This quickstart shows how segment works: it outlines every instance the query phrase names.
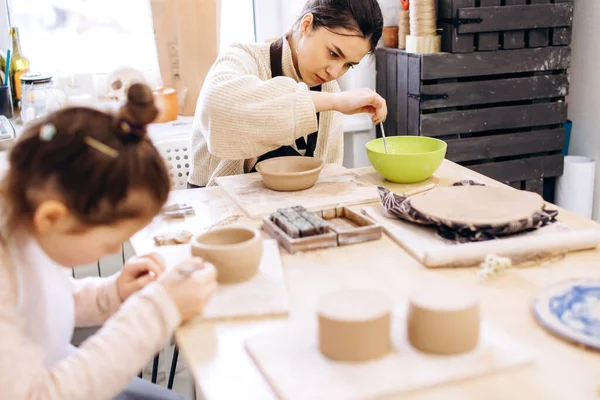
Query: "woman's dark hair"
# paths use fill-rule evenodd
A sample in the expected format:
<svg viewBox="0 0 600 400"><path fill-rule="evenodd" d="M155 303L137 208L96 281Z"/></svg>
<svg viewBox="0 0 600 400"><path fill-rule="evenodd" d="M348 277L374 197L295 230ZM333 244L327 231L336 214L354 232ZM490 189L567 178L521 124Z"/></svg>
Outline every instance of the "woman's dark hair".
<svg viewBox="0 0 600 400"><path fill-rule="evenodd" d="M5 217L3 234L8 234L24 221L31 221L39 202L39 194L49 191L59 197L83 226L106 225L122 219L154 216L166 202L170 188L169 175L164 162L156 149L146 135L146 125L154 120L158 113L150 88L142 84L134 84L128 89L126 102L116 116L93 109L80 107L62 109L28 126L11 151L9 157L10 167L0 186ZM150 204L134 206L125 201L133 190L145 191L151 199Z"/></svg>
<svg viewBox="0 0 600 400"><path fill-rule="evenodd" d="M298 24L302 17L309 13L313 13L313 25L314 29L322 27L331 30L337 28L343 28L355 31L366 39L369 39L371 47L370 52L374 52L377 44L382 34L383 26L383 18L381 10L377 0L308 0L303 9L301 15L296 24Z"/></svg>

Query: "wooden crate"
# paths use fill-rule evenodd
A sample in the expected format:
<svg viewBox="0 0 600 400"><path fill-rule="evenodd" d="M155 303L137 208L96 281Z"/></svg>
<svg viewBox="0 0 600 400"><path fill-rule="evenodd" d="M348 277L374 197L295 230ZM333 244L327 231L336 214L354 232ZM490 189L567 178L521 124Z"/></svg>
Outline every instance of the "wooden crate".
<svg viewBox="0 0 600 400"><path fill-rule="evenodd" d="M446 52L459 53L468 53L476 51L489 51L569 45L571 40L571 29L573 17L573 0L439 0L438 11L438 24L443 30L443 39L442 50Z"/></svg>
<svg viewBox="0 0 600 400"><path fill-rule="evenodd" d="M420 135L440 138L448 143L447 158L493 178L520 188L542 193L545 180L562 175L564 158L561 153L565 139L565 130L562 125L567 121L567 104L565 100L569 85L567 72L570 62L570 48L565 46L553 46L543 48L511 50L484 53L454 54L445 53L422 55L409 54L402 50L382 48L377 49L377 90L388 102L388 117L384 126L387 135Z"/></svg>

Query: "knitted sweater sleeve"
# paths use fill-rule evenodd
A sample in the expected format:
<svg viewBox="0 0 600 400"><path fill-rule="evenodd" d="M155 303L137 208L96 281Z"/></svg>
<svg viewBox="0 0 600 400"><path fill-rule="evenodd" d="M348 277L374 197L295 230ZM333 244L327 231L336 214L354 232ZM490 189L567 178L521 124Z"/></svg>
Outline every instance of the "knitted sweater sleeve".
<svg viewBox="0 0 600 400"><path fill-rule="evenodd" d="M317 122L315 108L307 85L296 81L288 77L281 77L265 80L259 79L259 69L265 69L254 50L240 45L232 47L218 58L205 80L196 111L196 115L210 152L220 159L239 160L257 157L283 145L290 145L298 138L309 134L317 130Z"/></svg>

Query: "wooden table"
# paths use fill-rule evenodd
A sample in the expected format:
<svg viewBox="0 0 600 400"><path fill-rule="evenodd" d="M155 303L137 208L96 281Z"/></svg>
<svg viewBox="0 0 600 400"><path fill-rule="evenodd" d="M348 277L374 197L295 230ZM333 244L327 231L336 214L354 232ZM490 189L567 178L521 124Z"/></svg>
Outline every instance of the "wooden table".
<svg viewBox="0 0 600 400"><path fill-rule="evenodd" d="M207 399L275 399L274 393L245 350L243 341L250 336L290 322L298 324L315 319L314 308L319 296L332 290L347 287L359 287L381 291L397 301L405 300L409 290L425 280L442 277L461 284L477 293L481 298L482 313L485 318L531 346L537 353L536 363L475 379L439 386L392 398L433 400L500 399L518 400L523 399L598 399L597 390L600 384L600 354L577 347L553 336L538 326L531 313L531 302L538 291L549 284L571 278L585 277L600 278L600 258L597 250L570 254L552 264L509 270L504 276L490 280L478 279L475 268L432 270L426 269L385 236L378 241L294 255L281 252L291 303L290 319L255 320L213 324L197 319L178 329L176 337L181 352L200 389ZM224 218L259 226L261 222L245 219L242 211L233 206L219 188L172 192L172 200L186 202L203 211L211 201L217 211L199 217L195 223L209 224ZM446 160L435 175L441 185L447 185L462 179L474 179L497 187L501 184ZM137 253L153 250L151 237L161 229L158 223L151 225L131 240ZM402 192L406 186L385 182L371 168L355 169L363 180ZM562 209L559 219L574 227L600 229L600 225ZM189 248L182 246L164 252L170 264L189 256Z"/></svg>

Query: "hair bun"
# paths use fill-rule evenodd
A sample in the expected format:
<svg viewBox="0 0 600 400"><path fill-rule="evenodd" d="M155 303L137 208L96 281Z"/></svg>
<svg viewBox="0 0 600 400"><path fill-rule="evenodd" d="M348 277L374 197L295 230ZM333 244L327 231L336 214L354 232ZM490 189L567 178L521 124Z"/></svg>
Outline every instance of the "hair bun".
<svg viewBox="0 0 600 400"><path fill-rule="evenodd" d="M145 84L139 83L135 83L128 88L127 93L127 103L120 108L117 117L118 125L118 129L126 135L133 134L140 137L144 137L146 133L146 125L155 120L159 113L154 101L154 96L150 87Z"/></svg>

